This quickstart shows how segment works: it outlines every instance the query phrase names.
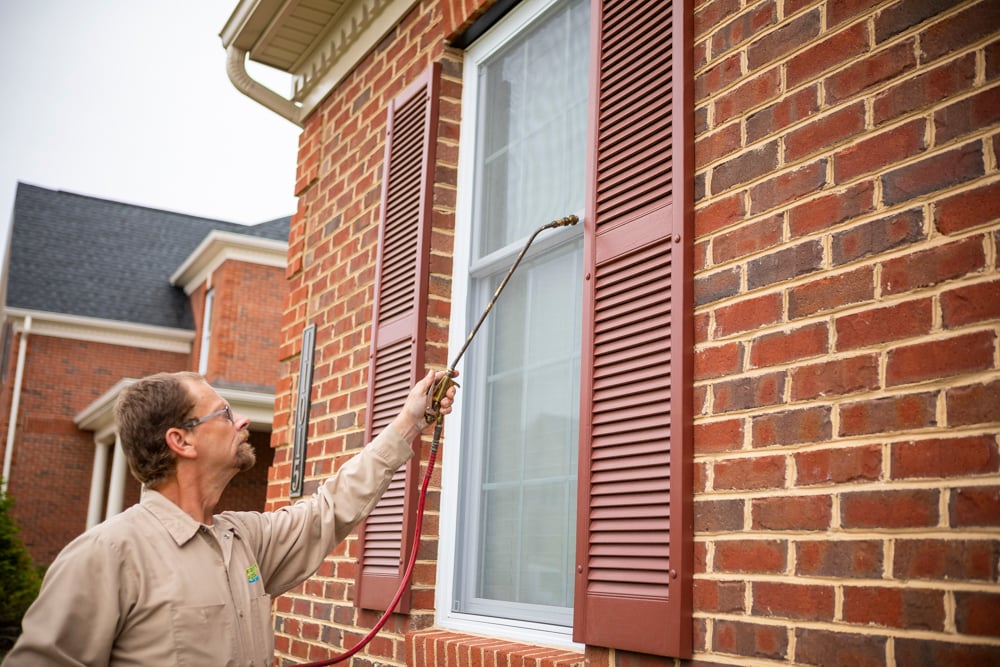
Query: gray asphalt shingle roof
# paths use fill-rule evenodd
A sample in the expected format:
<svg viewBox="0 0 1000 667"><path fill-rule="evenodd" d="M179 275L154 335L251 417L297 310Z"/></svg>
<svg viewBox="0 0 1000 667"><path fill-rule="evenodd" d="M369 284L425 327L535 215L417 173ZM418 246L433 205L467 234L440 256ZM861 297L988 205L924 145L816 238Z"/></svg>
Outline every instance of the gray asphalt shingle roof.
<svg viewBox="0 0 1000 667"><path fill-rule="evenodd" d="M8 260L7 307L184 329L195 328L188 298L181 288L170 286L169 278L211 230L219 230L286 242L290 220L289 216L251 226L154 209L18 183L14 207Z"/></svg>

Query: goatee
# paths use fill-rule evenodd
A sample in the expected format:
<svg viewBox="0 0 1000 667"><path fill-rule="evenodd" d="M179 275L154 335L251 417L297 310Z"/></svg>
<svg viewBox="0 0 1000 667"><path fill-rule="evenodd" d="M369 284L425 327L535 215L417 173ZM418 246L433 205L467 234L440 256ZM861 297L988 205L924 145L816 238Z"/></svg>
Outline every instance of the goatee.
<svg viewBox="0 0 1000 667"><path fill-rule="evenodd" d="M244 441L238 447L236 459L237 465L240 472L244 472L250 469L255 465L256 459L256 454L254 448L248 441Z"/></svg>

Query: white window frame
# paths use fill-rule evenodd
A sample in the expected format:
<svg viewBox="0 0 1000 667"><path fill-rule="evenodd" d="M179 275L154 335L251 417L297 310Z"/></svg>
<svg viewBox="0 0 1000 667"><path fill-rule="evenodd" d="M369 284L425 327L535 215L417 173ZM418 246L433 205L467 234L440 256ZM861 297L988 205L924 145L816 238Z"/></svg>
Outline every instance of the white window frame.
<svg viewBox="0 0 1000 667"><path fill-rule="evenodd" d="M203 312L203 316L199 355L198 371L201 375L205 375L207 371L210 348L211 336L211 321L214 303L214 287L208 287L206 292Z"/></svg>
<svg viewBox="0 0 1000 667"><path fill-rule="evenodd" d="M452 611L456 591L455 580L459 570L455 561L457 543L463 446L460 441L463 419L462 390L447 420L448 441L441 466L442 476L439 541L435 598L435 625L455 631L485 635L524 643L549 645L582 652L585 646L572 641L572 627ZM476 133L479 66L532 22L554 6L560 0L525 0L466 50L463 79L461 137L475 137ZM475 141L459 141L458 174L453 264L453 276L468 276L473 259L471 222L474 196ZM449 333L449 350L459 350L468 336L467 323L478 318L480 313L469 313L469 279L452 280L451 315ZM538 237L531 249L555 245L559 239ZM465 358L458 365L459 373L464 373ZM582 224L575 232L582 235ZM575 212L582 218L582 210Z"/></svg>

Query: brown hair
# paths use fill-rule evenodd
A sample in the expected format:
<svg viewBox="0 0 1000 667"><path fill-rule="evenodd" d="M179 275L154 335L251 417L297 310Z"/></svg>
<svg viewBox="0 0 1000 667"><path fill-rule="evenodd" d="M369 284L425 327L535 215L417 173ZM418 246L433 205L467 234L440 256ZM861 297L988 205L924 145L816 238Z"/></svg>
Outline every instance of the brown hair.
<svg viewBox="0 0 1000 667"><path fill-rule="evenodd" d="M199 373L186 372L160 373L140 379L120 392L115 405L115 417L121 444L133 476L148 488L155 488L174 473L176 466L175 456L166 443L166 432L173 427L178 427L189 418L195 406L195 400L189 388L189 384L206 381Z"/></svg>

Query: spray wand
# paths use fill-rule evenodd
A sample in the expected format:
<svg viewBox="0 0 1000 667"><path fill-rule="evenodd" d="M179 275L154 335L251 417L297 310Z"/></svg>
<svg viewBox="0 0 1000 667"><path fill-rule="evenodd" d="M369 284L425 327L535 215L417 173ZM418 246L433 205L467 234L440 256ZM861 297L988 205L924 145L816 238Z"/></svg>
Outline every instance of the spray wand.
<svg viewBox="0 0 1000 667"><path fill-rule="evenodd" d="M424 416L425 420L428 424L436 422L441 423L443 420L438 413L441 401L451 386L456 385L453 379L456 375L456 367L495 304L500 294L507 284L536 237L543 231L547 229L575 225L579 218L575 215L570 215L565 217L555 220L536 229L518 255L482 313L479 319L468 335L467 339L450 365L446 373L436 384L432 389L430 404Z"/></svg>
<svg viewBox="0 0 1000 667"><path fill-rule="evenodd" d="M440 412L440 405L451 386L458 386L454 379L457 375L456 367L463 356L534 240L543 230L574 225L580 220L576 215L569 215L541 226L531 235L499 285L461 348L443 376L428 389L428 405L423 417L427 424L434 424L431 447L420 493L414 529L414 540L408 564L399 587L382 616L369 633L350 649L329 659L302 664L298 667L324 667L346 660L354 655L370 642L386 622L398 603L411 578L416 559L421 532L427 491L435 464L443 430L444 416Z"/></svg>

